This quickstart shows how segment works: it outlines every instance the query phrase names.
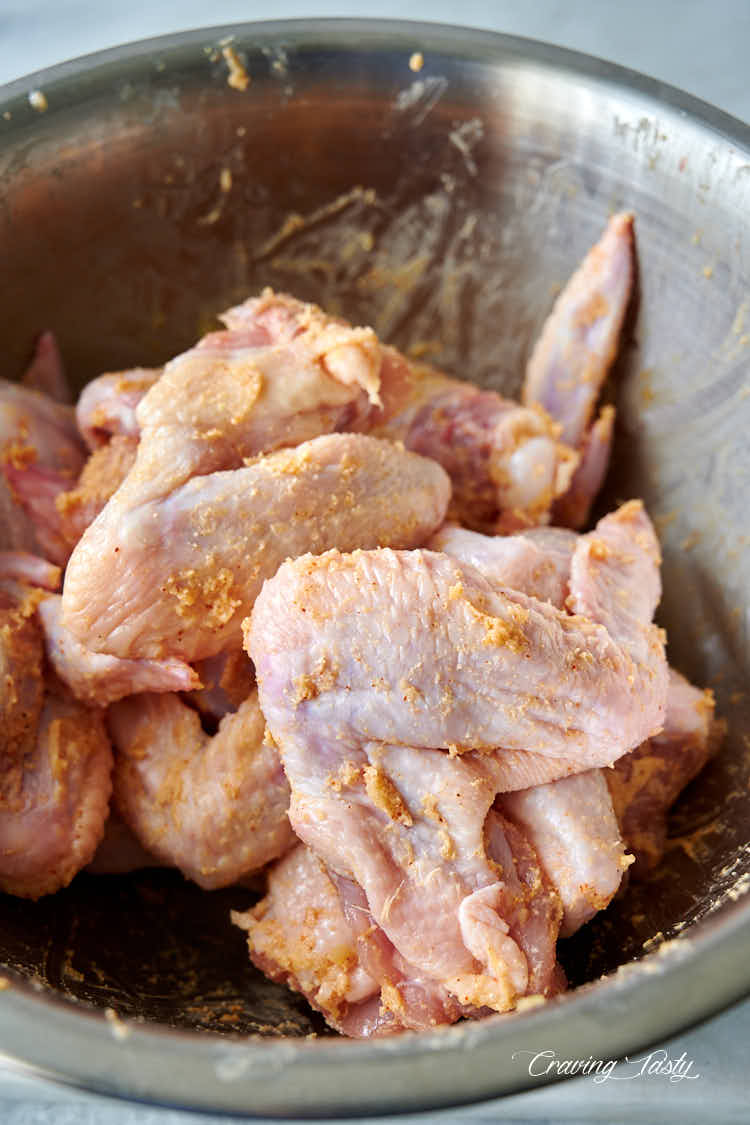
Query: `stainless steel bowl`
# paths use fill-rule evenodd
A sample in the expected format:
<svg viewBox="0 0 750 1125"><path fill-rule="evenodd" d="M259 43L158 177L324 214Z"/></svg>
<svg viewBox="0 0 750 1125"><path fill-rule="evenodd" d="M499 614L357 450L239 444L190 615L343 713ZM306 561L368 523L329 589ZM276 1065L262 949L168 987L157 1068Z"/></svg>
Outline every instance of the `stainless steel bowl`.
<svg viewBox="0 0 750 1125"><path fill-rule="evenodd" d="M485 1098L535 1085L525 1052L551 1048L561 1057L615 1058L689 1026L750 991L748 723L748 550L750 274L750 129L672 89L601 62L550 47L491 34L430 25L320 20L211 29L128 46L54 68L4 88L0 109L0 227L4 371L19 372L39 329L53 327L78 384L104 369L158 362L189 344L219 309L266 284L288 289L377 328L388 341L416 349L458 375L514 391L530 346L555 293L615 207L636 212L640 291L613 387L620 408L615 469L607 500L642 495L663 532L665 592L660 618L669 631L671 661L697 682L713 684L730 732L723 754L685 796L674 816L668 859L650 883L632 890L562 951L576 991L541 1008L423 1035L360 1044L327 1037L302 1004L258 979L247 963L241 934L228 925L228 907L247 905L249 891L202 893L167 872L106 879L81 876L67 892L34 905L9 898L0 903L0 945L10 986L0 993L0 1049L45 1071L96 1090L181 1106L261 1114L316 1115L420 1109ZM252 80L244 91L236 80L238 63Z"/></svg>

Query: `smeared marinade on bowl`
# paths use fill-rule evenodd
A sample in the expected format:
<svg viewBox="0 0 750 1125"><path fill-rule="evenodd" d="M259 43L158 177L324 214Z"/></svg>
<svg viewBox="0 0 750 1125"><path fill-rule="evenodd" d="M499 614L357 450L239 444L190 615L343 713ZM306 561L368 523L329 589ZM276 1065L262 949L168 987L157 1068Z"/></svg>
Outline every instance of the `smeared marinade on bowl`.
<svg viewBox="0 0 750 1125"><path fill-rule="evenodd" d="M291 296L267 290L222 314L223 327L162 367L102 375L71 406L54 340L45 334L23 384L0 388L0 592L4 759L0 838L0 888L31 899L64 888L82 868L102 872L168 866L209 891L256 879L261 901L232 915L259 970L302 994L335 1030L357 1037L437 1026L541 1002L567 988L556 941L573 934L661 859L668 809L721 743L711 693L694 687L666 663L665 634L652 621L661 593L659 544L644 504L631 498L584 531L608 467L615 408L597 403L616 351L633 283L633 217L620 212L562 290L529 360L520 404L444 374L386 346L369 327L355 327Z"/></svg>

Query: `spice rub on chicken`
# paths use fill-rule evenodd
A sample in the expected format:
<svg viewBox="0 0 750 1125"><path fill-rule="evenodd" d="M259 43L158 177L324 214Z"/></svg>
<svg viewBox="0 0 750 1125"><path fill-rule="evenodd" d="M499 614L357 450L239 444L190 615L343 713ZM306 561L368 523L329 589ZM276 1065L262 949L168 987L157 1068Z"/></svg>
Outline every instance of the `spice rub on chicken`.
<svg viewBox="0 0 750 1125"><path fill-rule="evenodd" d="M275 748L265 737L265 722L254 690L234 714L226 715L213 738L203 731L198 714L174 694L147 695L116 703L109 710L109 727L116 753L114 784L116 808L144 847L164 865L177 867L206 890L230 885L286 852L295 841L288 820L289 788Z"/></svg>
<svg viewBox="0 0 750 1125"><path fill-rule="evenodd" d="M247 648L256 668L260 702L291 786L290 818L296 833L334 873L358 885L374 921L405 961L446 990L461 1005L505 1011L524 994L529 970L519 946L508 938L506 890L487 851L485 826L497 794L526 784L505 759L507 752L532 753L549 764L548 780L610 764L662 728L667 687L667 668L661 636L651 622L659 589L657 544L642 506L630 504L602 520L593 534L577 538L570 560L568 604L587 613L572 612L487 579L474 567L430 551L330 553L287 561L264 586L245 629ZM591 804L588 822L559 826L568 852L561 860L546 840L539 840L538 857L550 885L562 888L568 933L611 898L627 863L606 785L595 776L578 787ZM607 852L594 873L579 866L577 883L564 870L576 846L585 853L586 845ZM527 830L521 798L498 811ZM564 786L548 787L547 808L564 808ZM586 896L586 887L598 880L604 887Z"/></svg>
<svg viewBox="0 0 750 1125"><path fill-rule="evenodd" d="M367 435L331 434L251 460L248 466L194 477L162 496L146 499L132 482L140 463L80 540L68 566L63 595L63 623L80 642L96 651L124 658L200 660L241 643L240 627L265 579L271 577L283 560L309 551L386 544L406 548L422 543L443 520L450 494L448 478L436 463Z"/></svg>
<svg viewBox="0 0 750 1125"><path fill-rule="evenodd" d="M510 1006L512 995L552 996L566 986L554 954L562 907L523 834L493 811L487 817L483 847L494 872L502 872L503 882L473 895L463 912L463 934L476 949L490 948L502 956L506 992L474 971L455 975L450 987L425 972L422 963L410 963L376 922L361 888L352 880L333 873L311 849L301 844L269 870L267 896L246 914L233 914L233 922L247 932L251 959L264 973L302 993L330 1024L345 1035L361 1038L408 1030L426 1030ZM473 965L464 947L453 967ZM424 923L430 901L412 922L415 931Z"/></svg>
<svg viewBox="0 0 750 1125"><path fill-rule="evenodd" d="M719 744L712 699L667 667L664 633L652 621L661 593L659 544L641 501L628 501L582 532L604 478L615 433L615 407L597 403L618 348L634 276L632 215L617 214L561 292L528 362L520 404L408 359L375 335L290 295L266 290L222 314L223 326L160 367L105 373L86 387L73 411L54 337L43 333L22 385L0 384L0 889L34 898L65 886L79 869L122 872L146 865L171 866L208 891L251 878L266 889L252 909L234 916L257 969L301 992L341 1034L359 1037L425 1030L551 998L566 988L556 944L605 908L627 877L647 873L664 850L668 807Z"/></svg>
<svg viewBox="0 0 750 1125"><path fill-rule="evenodd" d="M78 871L90 861L103 834L111 788L112 753L100 709L89 709L72 698L62 687L44 678L42 631L36 613L46 592L4 574L0 555L0 716L3 724L0 745L0 889L22 897L37 898L66 886Z"/></svg>
<svg viewBox="0 0 750 1125"><path fill-rule="evenodd" d="M66 386L53 337L45 333L38 342L33 361L19 384L0 379L0 550L19 550L41 555L53 563L64 566L70 554L70 545L64 533L56 506L57 497L74 484L85 461L84 445L76 427L73 407L49 395L43 388L50 386L65 400Z"/></svg>

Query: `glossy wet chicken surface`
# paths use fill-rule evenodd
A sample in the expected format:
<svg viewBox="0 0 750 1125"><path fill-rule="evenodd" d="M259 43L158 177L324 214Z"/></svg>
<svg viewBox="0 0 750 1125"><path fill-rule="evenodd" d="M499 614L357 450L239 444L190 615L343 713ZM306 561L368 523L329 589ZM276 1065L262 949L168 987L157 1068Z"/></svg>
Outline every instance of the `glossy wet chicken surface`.
<svg viewBox="0 0 750 1125"><path fill-rule="evenodd" d="M611 407L594 416L598 394L615 354L632 282L632 216L617 215L557 301L529 364L522 406L408 360L375 337L292 297L266 292L223 314L225 326L159 370L104 375L78 401L77 419L36 390L8 389L2 420L6 503L0 571L7 604L3 639L11 722L0 830L6 839L0 877L6 891L33 899L64 886L88 863L101 872L155 864L175 868L205 889L229 887L254 875L262 902L233 914L258 969L306 996L333 1027L355 1037L425 1027L511 1010L523 997L552 997L567 986L556 946L610 903L631 864L648 869L663 847L666 810L719 744L712 699L667 669L663 633L651 622L661 594L658 539L641 502L632 499L579 535L605 474L614 415ZM44 464L30 438L37 417L56 420L54 456ZM28 378L60 367L46 337ZM28 848L23 833L41 840L48 825L55 846ZM53 564L67 565L61 597Z"/></svg>

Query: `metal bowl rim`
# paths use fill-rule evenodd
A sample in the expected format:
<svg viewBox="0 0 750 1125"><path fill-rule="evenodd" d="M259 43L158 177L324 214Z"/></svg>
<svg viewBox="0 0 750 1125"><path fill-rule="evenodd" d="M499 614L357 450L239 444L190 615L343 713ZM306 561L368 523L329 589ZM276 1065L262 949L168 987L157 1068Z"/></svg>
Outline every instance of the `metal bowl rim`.
<svg viewBox="0 0 750 1125"><path fill-rule="evenodd" d="M322 17L318 18L251 21L216 26L210 25L138 40L88 53L27 74L0 86L0 101L26 95L40 87L91 74L97 68L126 61L133 62L153 54L177 50L210 40L215 43L232 36L236 40L252 34L256 41L284 38L284 46L355 46L362 48L376 44L402 46L405 51L418 46L453 49L452 53L464 55L470 47L476 60L489 59L494 55L516 55L520 60L540 63L627 89L634 94L645 95L714 130L739 146L750 149L750 124L690 93L630 68L590 54L539 40L467 26L425 21L360 18Z"/></svg>

